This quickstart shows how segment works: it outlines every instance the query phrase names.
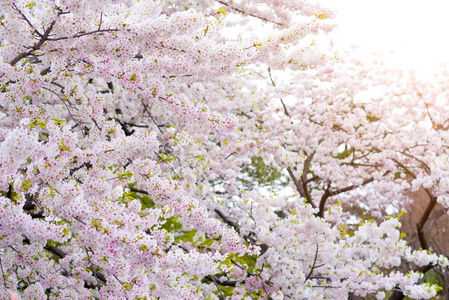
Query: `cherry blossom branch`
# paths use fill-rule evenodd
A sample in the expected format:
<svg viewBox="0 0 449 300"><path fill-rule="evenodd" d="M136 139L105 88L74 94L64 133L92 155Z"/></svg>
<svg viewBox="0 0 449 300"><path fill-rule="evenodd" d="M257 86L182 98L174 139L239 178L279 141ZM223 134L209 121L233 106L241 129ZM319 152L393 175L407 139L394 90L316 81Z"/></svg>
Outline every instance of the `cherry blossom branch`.
<svg viewBox="0 0 449 300"><path fill-rule="evenodd" d="M271 20L269 20L263 17L258 16L254 14L245 12L244 10L234 7L227 3L219 0L214 0L217 2L228 7L229 8L238 12L244 15L248 15L259 19L268 22L272 23L282 26L284 25L281 23L276 22Z"/></svg>
<svg viewBox="0 0 449 300"><path fill-rule="evenodd" d="M55 38L49 38L46 40L51 41L56 41L69 39L73 38L77 38L98 33L109 32L117 32L120 30L118 29L98 29L93 31L87 32L79 32L72 36L68 36Z"/></svg>
<svg viewBox="0 0 449 300"><path fill-rule="evenodd" d="M222 162L226 160L233 155L237 153L237 151L236 153L235 151L231 153L225 157L222 161Z"/></svg>
<svg viewBox="0 0 449 300"><path fill-rule="evenodd" d="M143 103L143 101L140 103L142 104L144 108L144 112L146 112L152 121L154 123L161 133L164 133L161 128L155 121L147 106Z"/></svg>
<svg viewBox="0 0 449 300"><path fill-rule="evenodd" d="M422 94L416 86L415 87L417 90L417 95L423 102L426 109L426 112L432 124L432 128L437 129L441 129L441 125L439 124L437 125L433 119L431 114L430 113L428 104L424 99L423 95Z"/></svg>
<svg viewBox="0 0 449 300"><path fill-rule="evenodd" d="M113 273L113 277L122 285L125 290L127 290L127 289L123 282L114 274ZM129 298L125 296L126 300L127 299Z"/></svg>
<svg viewBox="0 0 449 300"><path fill-rule="evenodd" d="M35 201L35 197L33 195L26 193L25 196L25 202L22 208L23 208L23 210L33 218L42 218L44 215L42 209L41 211L40 209ZM40 210L37 212L34 210L36 210Z"/></svg>
<svg viewBox="0 0 449 300"><path fill-rule="evenodd" d="M316 208L316 206L312 201L309 194L309 198L307 197L308 193L305 192L303 184L301 184L294 174L292 168L288 166L287 170L297 190L301 196L301 197L305 198L306 202L312 206L314 208Z"/></svg>
<svg viewBox="0 0 449 300"><path fill-rule="evenodd" d="M138 189L130 187L127 187L131 190L130 191L137 193L141 193L147 195L148 195L148 192L143 190Z"/></svg>
<svg viewBox="0 0 449 300"><path fill-rule="evenodd" d="M403 164L396 159L392 158L392 160L408 174L414 178L416 179L417 177L415 173L411 171L408 167Z"/></svg>
<svg viewBox="0 0 449 300"><path fill-rule="evenodd" d="M238 281L234 281L228 280L223 281L219 280L216 276L212 275L208 275L204 277L204 278L208 280L213 281L217 284L219 285L232 287L236 287ZM244 283L244 281L243 281L239 283Z"/></svg>
<svg viewBox="0 0 449 300"><path fill-rule="evenodd" d="M405 296L401 290L398 290L396 289L390 297L389 300L402 300L406 297ZM396 286L397 289L398 287Z"/></svg>
<svg viewBox="0 0 449 300"><path fill-rule="evenodd" d="M101 30L101 26L103 22L102 20L103 12L100 13L100 18L99 23L98 30Z"/></svg>
<svg viewBox="0 0 449 300"><path fill-rule="evenodd" d="M436 204L436 198L428 188L422 187L428 196L430 200L424 212L416 226L417 233L421 248L424 250L429 250L429 246L426 238L424 232L424 227L430 216ZM405 298L403 291L399 289L394 291L389 300L401 300ZM391 159L407 173L414 178L417 178L416 174L415 174L407 167L396 159ZM417 268L419 272L425 273L434 267L434 265L430 264L429 265Z"/></svg>
<svg viewBox="0 0 449 300"><path fill-rule="evenodd" d="M170 168L175 175L178 180L181 180L180 176L177 174L176 170L167 163L157 152L153 151L154 154L163 162Z"/></svg>
<svg viewBox="0 0 449 300"><path fill-rule="evenodd" d="M431 170L429 166L423 161L412 155L407 153L404 151L397 151L400 153L404 155L414 159L420 163L424 168L424 169L429 176L431 174Z"/></svg>
<svg viewBox="0 0 449 300"><path fill-rule="evenodd" d="M347 187L339 189L332 191L330 191L331 196L333 196L349 191L353 190L361 186L363 186L369 183L374 181L374 178L370 177L372 178L367 179L362 182L362 184L358 185L347 186ZM382 175L384 176L391 172L389 171L387 171L387 172Z"/></svg>
<svg viewBox="0 0 449 300"><path fill-rule="evenodd" d="M416 225L418 237L421 246L424 250L428 250L429 248L427 240L424 234L424 227L429 218L429 217L437 202L436 203L436 198L428 188L426 188L422 187L428 196L430 201L429 202L420 220ZM397 160L395 159L391 159L394 161L407 173L414 178L418 177L412 172L403 164Z"/></svg>
<svg viewBox="0 0 449 300"><path fill-rule="evenodd" d="M45 90L46 90L57 96L59 99L61 101L68 112L77 126L78 126L82 123L76 119L69 107L63 99L62 97L52 90L48 88L44 87L41 88ZM69 106L72 107L72 105ZM70 102L69 103L70 105Z"/></svg>
<svg viewBox="0 0 449 300"><path fill-rule="evenodd" d="M284 113L289 117L291 117L284 102L282 98L280 100L284 110ZM272 68L268 67L268 71L270 80L273 87L276 87L276 85L272 77L271 69Z"/></svg>
<svg viewBox="0 0 449 300"><path fill-rule="evenodd" d="M365 185L374 181L374 177L372 177L365 180L359 185L353 185L343 188L331 191L329 186L325 191L321 198L319 205L319 211L317 215L317 216L322 217L324 216L325 206L325 204L328 198L332 196L336 196L336 195L350 191ZM383 176L387 175L391 171L387 171Z"/></svg>
<svg viewBox="0 0 449 300"><path fill-rule="evenodd" d="M272 286L271 282L270 284L271 277L267 280L266 280L261 277L261 275L265 266L265 264L262 265L262 267L258 273L256 274L249 271L245 268L237 263L237 262L232 259L230 259L231 263L233 264L243 271L245 271L248 275L249 276L257 277L262 279L263 280L264 280L264 284L266 284Z"/></svg>
<svg viewBox="0 0 449 300"><path fill-rule="evenodd" d="M60 249L47 243L45 247L44 248L54 254L61 258L63 258L68 254L66 253Z"/></svg>
<svg viewBox="0 0 449 300"><path fill-rule="evenodd" d="M85 249L88 261L90 264L90 266L95 277L97 282L97 286L100 286L100 282L98 277L97 275L94 271L94 269L93 265L91 261L91 256L90 258L88 250L85 246L84 249Z"/></svg>
<svg viewBox="0 0 449 300"><path fill-rule="evenodd" d="M88 32L79 32L72 36L61 37L57 38L49 38L50 34L53 29L54 25L56 24L56 20L52 21L49 27L45 30L43 34L36 30L34 26L22 12L17 8L15 4L13 4L13 9L17 11L21 16L29 25L33 30L40 38L38 42L33 45L29 51L23 52L18 55L10 61L10 65L13 66L18 62L24 58L30 55L35 51L39 49L46 41L54 41L65 40L71 38L77 38L98 33L109 32L116 32L120 29L100 29L100 28L96 30ZM69 13L60 11L57 16L64 14ZM100 25L101 27L101 21L102 15L101 13L100 20Z"/></svg>
<svg viewBox="0 0 449 300"><path fill-rule="evenodd" d="M268 67L268 71L270 80L273 87L276 87L276 85L272 77L271 70L271 69L272 68Z"/></svg>
<svg viewBox="0 0 449 300"><path fill-rule="evenodd" d="M436 200L437 198L431 194L430 190L426 188L423 188L426 192L429 197L430 200L421 218L417 224L416 223L417 232L421 247L425 250L429 250L429 246L426 238L424 234L424 226L428 220L431 213L435 206L437 202Z"/></svg>
<svg viewBox="0 0 449 300"><path fill-rule="evenodd" d="M231 227L238 233L240 233L240 227L226 216L220 211L220 210L216 209L214 211L225 223ZM246 235L242 237L249 243L256 246L260 247L261 249L260 255L263 255L268 249L268 245L264 244L266 243L260 244L262 245L257 244L257 241L249 235Z"/></svg>
<svg viewBox="0 0 449 300"><path fill-rule="evenodd" d="M54 20L50 25L44 32L39 41L33 45L30 51L24 52L21 53L11 60L9 64L13 66L19 62L21 60L29 55L33 52L37 50L47 41L50 34L53 29L54 25L56 24L56 20Z"/></svg>
<svg viewBox="0 0 449 300"><path fill-rule="evenodd" d="M122 129L126 136L130 136L136 131L134 130L130 131L127 127L125 123L121 122L118 118L114 118L115 121L119 123Z"/></svg>
<svg viewBox="0 0 449 300"><path fill-rule="evenodd" d="M304 282L308 282L306 281L309 280L315 268L315 266L317 259L318 255L318 251L319 247L317 242L316 244L316 249L313 263L309 272L304 281Z"/></svg>
<svg viewBox="0 0 449 300"><path fill-rule="evenodd" d="M48 243L43 248L50 252L62 259L63 257L64 259L67 255L67 253L60 249ZM104 275L101 273L97 271L95 271L92 267L92 272L96 278L100 280L104 284L106 283L106 279ZM23 241L25 243L30 243L30 241L29 239L25 237ZM20 252L13 247L12 246L8 246L16 252L20 254ZM67 275L69 275L68 272Z"/></svg>
<svg viewBox="0 0 449 300"><path fill-rule="evenodd" d="M44 69L40 72L41 77L42 76L44 76L48 74L49 72L50 74L51 68L52 67L48 67Z"/></svg>
<svg viewBox="0 0 449 300"><path fill-rule="evenodd" d="M31 28L32 28L34 33L41 37L43 36L34 26L30 21L23 13L20 9L19 10L14 2L12 5L13 10L14 10L21 15L22 19L26 21Z"/></svg>
<svg viewBox="0 0 449 300"><path fill-rule="evenodd" d="M231 227L237 232L241 231L240 230L239 226L237 225L222 213L220 210L216 209L213 211L227 224Z"/></svg>
<svg viewBox="0 0 449 300"><path fill-rule="evenodd" d="M305 183L307 184L311 182L315 181L320 178L318 177L320 176L315 175L314 176L306 180Z"/></svg>
<svg viewBox="0 0 449 300"><path fill-rule="evenodd" d="M312 202L311 196L308 189L307 184L307 175L309 174L311 163L315 154L315 152L312 152L312 153L308 155L306 153L306 159L304 163L303 170L303 171L301 175L301 181L304 192L307 199L311 199Z"/></svg>
<svg viewBox="0 0 449 300"><path fill-rule="evenodd" d="M280 99L282 105L284 110L284 112L289 118L290 116L290 114L289 114L286 106L283 100L284 99Z"/></svg>
<svg viewBox="0 0 449 300"><path fill-rule="evenodd" d="M220 299L224 300L225 299L224 295L219 286L217 282L214 277L215 276L209 276L209 278L211 278L220 294Z"/></svg>

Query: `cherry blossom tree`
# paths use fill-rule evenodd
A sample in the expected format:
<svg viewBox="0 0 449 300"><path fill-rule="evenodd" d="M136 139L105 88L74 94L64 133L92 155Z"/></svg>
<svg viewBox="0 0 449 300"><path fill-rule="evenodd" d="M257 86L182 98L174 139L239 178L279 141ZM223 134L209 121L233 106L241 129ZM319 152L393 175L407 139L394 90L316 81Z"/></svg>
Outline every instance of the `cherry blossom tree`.
<svg viewBox="0 0 449 300"><path fill-rule="evenodd" d="M274 72L269 69L257 74L273 87L269 93L272 101L260 100L258 108L246 113L242 122L251 129L243 132L253 132L257 129L260 134L247 136L260 147L252 154L260 156L273 167L284 172L291 180L292 189L316 210L314 216L324 217L333 206L341 202L344 211L340 219L345 222L342 226L352 237L369 222L374 222L382 227L393 214L405 215L409 222L405 231L412 236L406 238L416 251L411 256L405 255L396 262L396 270L426 272L436 269L443 277L447 273L444 242L434 238L444 236L444 227L438 231L432 227L440 216L445 215L447 194L444 188L446 177L446 124L448 119L446 105L446 69L429 80L417 77L413 72L408 73L373 65L368 67L353 60L348 63L331 64L319 69L298 73ZM386 294L393 299L402 299L408 292L399 285ZM417 211L410 194L420 190L422 209ZM316 257L320 254L317 242ZM276 212L285 216L285 210ZM373 265L377 265L382 260L377 260ZM361 295L360 291L352 295Z"/></svg>
<svg viewBox="0 0 449 300"><path fill-rule="evenodd" d="M0 171L0 268L3 299L13 295L27 299L249 299L301 299L342 298L352 295L376 294L380 299L393 290L417 299L435 296L437 287L420 284L420 272L402 273L394 269L404 260L422 267L447 264L447 258L412 249L401 237L397 218L363 222L347 233L348 212L334 200L343 193L345 203L362 203L382 216L388 194L381 191L406 189L406 179L395 181L399 169L415 179L412 186L432 187L423 173L408 171L413 169L406 154L397 158L387 145L367 144L378 139L376 110L359 107L343 108L356 91L325 66L327 58L315 48L311 35L332 30L331 12L311 1L143 1L75 1L69 0L9 1L0 1L1 80ZM286 173L299 195L290 197L254 182L248 173L256 160L279 179ZM292 93L287 84L277 86L271 72L291 72L300 83ZM279 100L287 93L304 96L312 102L289 106ZM349 193L365 186L375 192L364 197ZM269 80L267 85L257 78L262 70ZM425 159L437 159L439 151ZM315 80L324 77L317 88ZM406 140L405 132L397 138Z"/></svg>

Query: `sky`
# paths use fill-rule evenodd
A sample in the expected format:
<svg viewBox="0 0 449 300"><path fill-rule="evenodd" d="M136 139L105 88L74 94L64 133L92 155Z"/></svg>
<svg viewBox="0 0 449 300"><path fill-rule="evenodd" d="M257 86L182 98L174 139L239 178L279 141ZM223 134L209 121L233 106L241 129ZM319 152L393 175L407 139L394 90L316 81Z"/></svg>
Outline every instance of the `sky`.
<svg viewBox="0 0 449 300"><path fill-rule="evenodd" d="M342 50L350 49L350 45L358 45L361 52L368 56L373 51L385 57L387 63L406 69L414 69L419 72L431 73L437 70L439 65L449 62L449 1L443 0L322 0L327 7L335 8L337 14L336 21L339 27L335 31L335 45Z"/></svg>

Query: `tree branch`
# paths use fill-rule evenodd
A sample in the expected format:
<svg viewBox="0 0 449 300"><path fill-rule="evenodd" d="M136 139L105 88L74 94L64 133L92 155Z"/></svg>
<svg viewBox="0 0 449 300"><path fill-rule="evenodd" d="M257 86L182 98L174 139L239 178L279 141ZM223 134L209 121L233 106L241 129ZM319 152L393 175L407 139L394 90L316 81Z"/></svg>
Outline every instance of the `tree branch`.
<svg viewBox="0 0 449 300"><path fill-rule="evenodd" d="M287 170L295 186L301 197L305 198L307 203L308 203L314 208L316 208L316 205L310 200L312 199L307 198L307 195L304 190L303 186L298 180L294 174L292 168L288 166Z"/></svg>
<svg viewBox="0 0 449 300"><path fill-rule="evenodd" d="M322 217L324 216L325 206L325 204L328 198L342 193L350 191L374 181L373 177L370 178L365 180L359 185L354 185L332 191L328 187L325 191L321 198L319 206L319 211L317 215L317 216ZM383 176L387 175L390 171L387 171Z"/></svg>
<svg viewBox="0 0 449 300"><path fill-rule="evenodd" d="M220 281L219 279L212 275L208 275L204 277L206 278L205 279L212 281L219 285L226 286L235 287L237 283L237 281L229 281L231 280Z"/></svg>
<svg viewBox="0 0 449 300"><path fill-rule="evenodd" d="M430 191L427 188L423 188L426 192L428 195L430 200L419 222L416 224L418 237L420 242L421 248L425 250L429 250L429 246L426 238L424 232L424 227L429 218L429 217L437 202L436 201L436 197L432 195Z"/></svg>
<svg viewBox="0 0 449 300"><path fill-rule="evenodd" d="M100 30L96 30L88 32L79 32L72 36L61 37L55 38L48 38L48 41L55 41L64 40L72 38L78 38L84 36L98 33L109 32L116 32L120 30L118 29L98 29Z"/></svg>
<svg viewBox="0 0 449 300"><path fill-rule="evenodd" d="M19 62L21 60L40 48L48 39L48 37L53 29L54 25L56 24L56 20L55 19L45 31L38 42L34 44L31 50L26 52L23 52L18 55L12 60L11 59L10 65L13 66Z"/></svg>
<svg viewBox="0 0 449 300"><path fill-rule="evenodd" d="M263 17L258 16L254 14L248 13L240 9L236 8L225 2L218 0L214 0L217 2L221 4L226 6L232 10L234 10L244 15L248 15L259 19L264 21L276 24L282 26L283 24L273 21L267 19Z"/></svg>
<svg viewBox="0 0 449 300"><path fill-rule="evenodd" d="M314 268L315 270L315 265L317 260L318 254L318 242L316 245L316 250L313 263L309 272L304 281L305 282L307 282L311 276L312 275Z"/></svg>
<svg viewBox="0 0 449 300"><path fill-rule="evenodd" d="M312 201L311 196L308 189L307 184L308 184L307 177L308 174L310 170L310 165L315 154L315 152L312 152L309 156L308 154L304 163L303 170L303 171L301 175L301 183L303 188L304 194L305 192L305 197L311 201Z"/></svg>
<svg viewBox="0 0 449 300"><path fill-rule="evenodd" d="M234 228L235 231L239 233L239 226L237 225L222 213L220 210L216 209L213 211L227 224L233 228Z"/></svg>

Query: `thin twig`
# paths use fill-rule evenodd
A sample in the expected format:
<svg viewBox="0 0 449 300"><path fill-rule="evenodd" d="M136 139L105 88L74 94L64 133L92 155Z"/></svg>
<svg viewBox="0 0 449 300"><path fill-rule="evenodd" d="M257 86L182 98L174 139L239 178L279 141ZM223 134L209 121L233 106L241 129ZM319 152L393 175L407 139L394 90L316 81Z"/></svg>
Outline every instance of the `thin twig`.
<svg viewBox="0 0 449 300"><path fill-rule="evenodd" d="M219 287L219 286L214 277L215 276L210 276L210 277L214 283L217 288L218 292L219 291L221 298L222 299L224 300L225 298L223 293Z"/></svg>
<svg viewBox="0 0 449 300"><path fill-rule="evenodd" d="M14 10L19 13L22 17L23 20L25 20L38 36L42 37L42 35L34 26L29 20L23 13L20 9L19 10L14 2L12 5L13 10Z"/></svg>
<svg viewBox="0 0 449 300"><path fill-rule="evenodd" d="M315 269L315 265L317 260L318 254L318 242L316 245L316 250L313 263L309 272L304 282L305 282L309 279L312 274L314 269Z"/></svg>
<svg viewBox="0 0 449 300"><path fill-rule="evenodd" d="M98 33L109 32L115 32L120 31L117 29L99 29L101 30L96 30L88 32L80 32L72 36L61 37L57 38L48 38L48 41L55 41L64 40L72 38L77 38Z"/></svg>
<svg viewBox="0 0 449 300"><path fill-rule="evenodd" d="M143 102L143 101L141 102L144 108L144 112L148 112L147 113L151 119L153 123L154 123L161 133L164 133L160 127L155 121L148 108Z"/></svg>
<svg viewBox="0 0 449 300"><path fill-rule="evenodd" d="M234 7L229 4L219 0L214 0L217 2L226 6L231 9L236 11L244 15L248 15L259 19L264 21L276 24L281 26L284 25L275 21L270 20L263 17L261 17L251 13L248 13L240 9Z"/></svg>
<svg viewBox="0 0 449 300"><path fill-rule="evenodd" d="M100 16L99 25L98 30L101 30L102 20L103 13L101 11Z"/></svg>

